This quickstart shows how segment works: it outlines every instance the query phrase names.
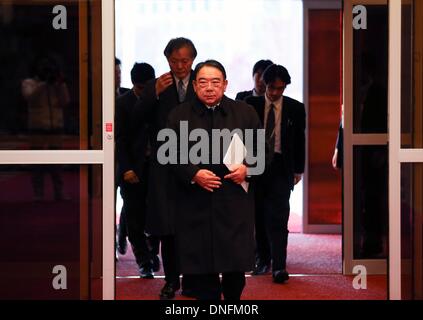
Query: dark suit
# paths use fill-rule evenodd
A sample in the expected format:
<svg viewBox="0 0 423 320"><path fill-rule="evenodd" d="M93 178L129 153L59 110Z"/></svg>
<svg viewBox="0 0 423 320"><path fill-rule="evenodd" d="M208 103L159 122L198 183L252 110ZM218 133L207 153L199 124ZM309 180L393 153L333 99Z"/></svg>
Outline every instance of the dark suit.
<svg viewBox="0 0 423 320"><path fill-rule="evenodd" d="M167 127L167 119L171 110L184 101L179 101L175 78L173 84L170 86L157 97L155 87L156 79L147 83L137 104L134 110L134 118L137 123L148 123L151 148L150 174L147 199L148 205L148 210L146 218L146 232L155 236L160 236L161 242L162 256L166 282L179 283L179 274L177 258L175 252L175 227L174 212L175 208L174 201L174 186L169 172L169 168L160 164L157 160L157 151L162 143L157 141L157 135L160 130ZM185 101L191 101L195 96L194 91L192 86L193 72L191 72L191 77L188 84L186 92Z"/></svg>
<svg viewBox="0 0 423 320"><path fill-rule="evenodd" d="M282 104L281 129L281 153L275 153L272 159L266 159L267 164L265 172L260 178L258 182L256 197L256 223L257 258L263 263L269 263L271 258L273 262L272 267L273 271L286 269L286 254L288 234L289 204L290 194L294 186L294 174L300 174L304 172L305 158L305 110L303 104L293 99L284 96ZM263 123L265 115L265 97L251 97L246 98L246 102L254 107ZM269 242L266 244L266 236ZM268 244L270 242L270 251Z"/></svg>
<svg viewBox="0 0 423 320"><path fill-rule="evenodd" d="M124 207L122 207L122 208L119 219L119 229L118 234L119 238L123 238L126 243L126 237L128 236L127 227L127 223L126 221ZM119 87L115 92L115 97L117 98L121 96L130 90L130 89L122 87ZM119 186L119 173L116 171L115 188L115 193L114 191L115 199L115 204L116 202L116 196L117 190ZM116 158L116 165L118 163ZM120 197L123 197L122 193ZM117 165L116 166L117 170Z"/></svg>
<svg viewBox="0 0 423 320"><path fill-rule="evenodd" d="M122 96L122 95L131 90L131 89L123 87L119 87L116 91L116 97Z"/></svg>
<svg viewBox="0 0 423 320"><path fill-rule="evenodd" d="M253 90L248 90L250 91L246 91L238 92L235 98L235 100L245 100L246 97L254 95L253 94Z"/></svg>
<svg viewBox="0 0 423 320"><path fill-rule="evenodd" d="M147 181L148 175L146 154L147 138L148 138L145 124L140 126L133 122L131 116L135 105L138 100L133 91L134 90L130 90L117 98L116 103L115 121L116 127L117 181L121 188L121 193L123 200L123 210L126 222L129 240L132 246L136 260L139 266L143 266L151 262L152 257L148 249L146 238L144 231L145 224ZM123 176L126 171L133 170L138 177L140 182L132 184L124 181Z"/></svg>

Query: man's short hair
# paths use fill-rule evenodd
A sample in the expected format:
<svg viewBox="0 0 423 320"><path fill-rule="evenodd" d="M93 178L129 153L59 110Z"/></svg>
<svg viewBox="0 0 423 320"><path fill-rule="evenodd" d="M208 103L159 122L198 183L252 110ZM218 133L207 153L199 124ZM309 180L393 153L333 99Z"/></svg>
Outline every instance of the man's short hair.
<svg viewBox="0 0 423 320"><path fill-rule="evenodd" d="M226 80L226 72L224 66L219 62L216 60L210 59L203 62L198 63L195 68L194 73L194 79L196 79L198 73L202 68L206 66L213 67L221 71L223 75L224 80Z"/></svg>
<svg viewBox="0 0 423 320"><path fill-rule="evenodd" d="M115 67L117 65L121 65L121 60L119 58L115 57Z"/></svg>
<svg viewBox="0 0 423 320"><path fill-rule="evenodd" d="M164 54L168 59L172 53L176 50L178 50L184 47L188 47L191 51L191 56L194 60L195 59L197 55L197 51L192 41L189 39L181 37L171 39L164 50Z"/></svg>
<svg viewBox="0 0 423 320"><path fill-rule="evenodd" d="M133 84L143 84L149 80L154 79L155 77L155 71L153 67L149 64L144 62L140 63L135 63L131 71L131 80Z"/></svg>
<svg viewBox="0 0 423 320"><path fill-rule="evenodd" d="M253 77L257 72L261 71L263 72L268 66L273 64L274 63L270 60L263 60L263 59L256 62L253 67L252 73Z"/></svg>
<svg viewBox="0 0 423 320"><path fill-rule="evenodd" d="M263 73L263 80L265 83L267 85L279 79L285 83L287 85L291 83L291 78L286 68L280 65L272 64L265 69Z"/></svg>

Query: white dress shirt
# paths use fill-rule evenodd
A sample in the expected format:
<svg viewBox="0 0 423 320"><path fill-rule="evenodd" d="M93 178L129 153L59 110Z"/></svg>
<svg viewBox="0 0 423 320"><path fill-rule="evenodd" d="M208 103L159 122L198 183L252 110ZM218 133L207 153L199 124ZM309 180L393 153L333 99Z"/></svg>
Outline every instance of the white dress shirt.
<svg viewBox="0 0 423 320"><path fill-rule="evenodd" d="M275 129L274 133L275 139L275 145L274 152L281 153L282 153L281 146L281 125L283 101L283 96L282 96L277 100L275 102L271 102L267 97L265 94L265 107L264 124L264 128L266 128L267 121L267 117L270 110L270 105L272 104L274 105L275 115Z"/></svg>

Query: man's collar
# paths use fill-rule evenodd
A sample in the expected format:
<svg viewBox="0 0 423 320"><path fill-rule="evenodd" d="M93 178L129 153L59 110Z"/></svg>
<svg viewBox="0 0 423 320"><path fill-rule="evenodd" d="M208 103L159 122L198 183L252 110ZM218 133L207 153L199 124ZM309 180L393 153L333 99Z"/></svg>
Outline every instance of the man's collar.
<svg viewBox="0 0 423 320"><path fill-rule="evenodd" d="M282 105L283 95L277 100L273 102L269 100L266 94L264 95L265 101L265 106L271 105L272 104L276 106L277 107Z"/></svg>
<svg viewBox="0 0 423 320"><path fill-rule="evenodd" d="M194 105L193 103L193 108L195 112L196 112L201 116L203 116L207 110L213 108L207 106L197 98L196 99ZM214 107L214 112L219 111L224 115L228 114L227 113L225 100L227 99L226 96L223 96L220 102Z"/></svg>
<svg viewBox="0 0 423 320"><path fill-rule="evenodd" d="M190 72L186 77L182 79L184 86L187 87L191 77L191 73L193 72ZM173 75L176 82L176 85L178 85L178 83L181 79L178 78L174 75Z"/></svg>

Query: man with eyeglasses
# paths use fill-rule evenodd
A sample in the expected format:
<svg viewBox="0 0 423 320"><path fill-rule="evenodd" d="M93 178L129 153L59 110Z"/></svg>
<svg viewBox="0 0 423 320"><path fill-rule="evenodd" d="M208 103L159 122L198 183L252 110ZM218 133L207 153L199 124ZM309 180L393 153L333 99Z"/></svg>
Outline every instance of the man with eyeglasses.
<svg viewBox="0 0 423 320"><path fill-rule="evenodd" d="M160 293L160 299L172 299L180 287L178 263L175 246L174 190L168 167L157 162L157 151L162 143L157 140L157 133L168 125L166 123L169 112L181 103L192 100L195 96L192 84L193 77L192 64L197 55L197 51L192 41L186 38L180 37L170 40L165 49L164 54L168 62L170 70L151 82L147 83L134 110L133 116L136 122L140 124L147 122L149 127L151 148L150 163L150 170L147 201L146 232L151 235L160 238L162 259L166 282ZM182 295L192 295L188 279L183 276L182 285Z"/></svg>
<svg viewBox="0 0 423 320"><path fill-rule="evenodd" d="M241 185L247 178L247 164L237 164L229 170L222 161L226 152L223 147L216 148L211 131L227 129L231 132L237 128L245 138L248 128L254 135L261 126L258 116L252 107L241 101L232 100L224 95L227 85L225 68L216 60L208 60L196 65L194 87L197 98L174 109L169 116L169 127L178 135L179 146L176 154L182 154L180 145L188 144L189 149L205 140L206 151L202 151L201 159L199 163L193 159L191 152L187 163L180 158L177 164L171 165L177 184L177 196L176 233L181 271L194 279L196 298L200 300L220 300L222 292L225 300L239 300L245 285L245 272L250 270L254 263L254 194L251 189L245 190ZM189 137L201 131L205 133L206 139L202 136L199 141L192 141ZM187 137L179 132L184 124L188 123L189 131ZM222 281L218 278L222 272Z"/></svg>
<svg viewBox="0 0 423 320"><path fill-rule="evenodd" d="M273 64L267 67L263 74L263 79L266 86L265 96L257 97L250 96L244 100L254 107L264 125L269 149L266 155L266 171L259 179L256 190L256 234L265 235L261 237L256 237L256 246L257 250L256 265L253 271L253 275L259 275L266 274L270 269L271 262L273 281L277 283L284 283L290 278L286 268L287 249L288 239L288 223L290 207L289 202L291 192L295 186L301 179L305 163L305 111L304 104L283 95L286 86L292 82L287 69L280 65Z"/></svg>

